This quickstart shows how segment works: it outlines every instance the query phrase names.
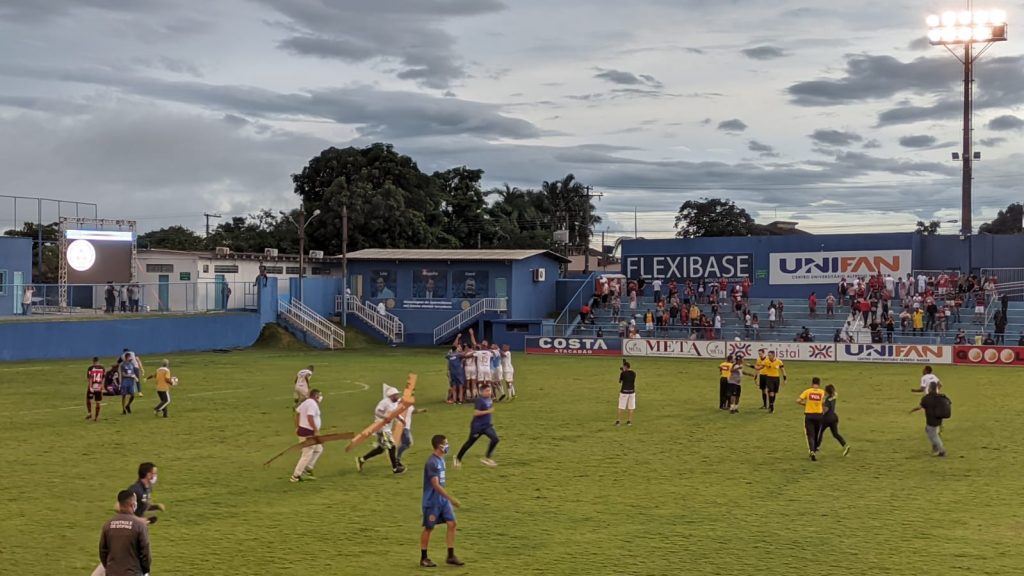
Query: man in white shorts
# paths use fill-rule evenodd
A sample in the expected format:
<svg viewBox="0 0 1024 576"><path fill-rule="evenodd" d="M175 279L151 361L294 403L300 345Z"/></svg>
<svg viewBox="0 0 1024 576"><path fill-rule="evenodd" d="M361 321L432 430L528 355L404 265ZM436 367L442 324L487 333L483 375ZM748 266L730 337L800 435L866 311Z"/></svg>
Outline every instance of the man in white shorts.
<svg viewBox="0 0 1024 576"><path fill-rule="evenodd" d="M476 395L477 374L476 365L475 350L471 347L467 345L466 350L462 358L466 382L465 389L465 400L473 399Z"/></svg>
<svg viewBox="0 0 1024 576"><path fill-rule="evenodd" d="M309 382L313 374L314 368L312 364L297 373L294 389L294 393L293 398L296 406L297 406L308 398L309 398Z"/></svg>
<svg viewBox="0 0 1024 576"><path fill-rule="evenodd" d="M499 401L506 395L502 384L503 376L503 372L501 362L501 352L497 344L492 343L489 350L490 354L489 364L495 401Z"/></svg>
<svg viewBox="0 0 1024 576"><path fill-rule="evenodd" d="M636 406L635 399L635 382L636 376L635 372L631 370L631 364L624 360L620 370L620 391L618 405L617 418L614 425L619 427L623 410L627 410L627 416L626 425L631 427L633 414Z"/></svg>
<svg viewBox="0 0 1024 576"><path fill-rule="evenodd" d="M501 377L506 383L506 394L511 401L516 397L516 391L514 385L514 369L512 362L511 354L509 344L504 344L500 353Z"/></svg>
<svg viewBox="0 0 1024 576"><path fill-rule="evenodd" d="M492 355L488 345L487 341L483 341L474 352L474 356L476 364L477 380L479 387L486 383L491 383L492 379L490 366L490 362Z"/></svg>

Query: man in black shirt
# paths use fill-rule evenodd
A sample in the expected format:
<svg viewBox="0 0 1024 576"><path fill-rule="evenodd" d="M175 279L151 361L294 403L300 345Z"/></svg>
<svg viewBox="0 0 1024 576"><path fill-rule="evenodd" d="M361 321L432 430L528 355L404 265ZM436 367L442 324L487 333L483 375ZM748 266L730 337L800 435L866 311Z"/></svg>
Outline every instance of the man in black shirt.
<svg viewBox="0 0 1024 576"><path fill-rule="evenodd" d="M620 391L618 405L617 418L614 425L619 427L623 410L627 410L627 418L626 425L631 427L633 414L635 409L635 385L636 375L628 361L623 361L620 371Z"/></svg>
<svg viewBox="0 0 1024 576"><path fill-rule="evenodd" d="M145 462L139 465L138 474L138 481L127 489L137 496L137 504L135 510L135 515L148 521L149 525L157 522L157 517L153 516L146 517L145 514L150 511L163 511L167 508L162 504L154 503L151 502L151 491L152 487L157 481L157 467L151 462Z"/></svg>
<svg viewBox="0 0 1024 576"><path fill-rule="evenodd" d="M910 411L911 413L921 410L925 410L926 422L926 433L932 445L933 455L941 457L947 456L943 442L940 435L943 418L939 417L940 406L949 400L938 394L942 384L936 381L929 383L927 392L922 398L919 405Z"/></svg>

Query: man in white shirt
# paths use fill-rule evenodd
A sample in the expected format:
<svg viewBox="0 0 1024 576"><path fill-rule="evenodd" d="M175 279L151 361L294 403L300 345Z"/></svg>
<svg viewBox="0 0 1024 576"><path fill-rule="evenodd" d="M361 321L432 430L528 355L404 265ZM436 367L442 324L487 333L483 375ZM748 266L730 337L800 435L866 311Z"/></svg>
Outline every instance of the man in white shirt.
<svg viewBox="0 0 1024 576"><path fill-rule="evenodd" d="M311 438L318 438L321 428L321 418L320 405L323 395L318 389L312 389L303 401L295 410L295 417L296 433L301 443ZM315 480L313 469L323 450L323 445L319 443L302 448L301 455L290 479L293 483L305 480Z"/></svg>
<svg viewBox="0 0 1024 576"><path fill-rule="evenodd" d="M26 286L23 291L22 304L22 309L23 315L27 316L32 314L32 301L34 293L34 288L31 286Z"/></svg>
<svg viewBox="0 0 1024 576"><path fill-rule="evenodd" d="M894 295L895 284L895 280L891 274L885 275L884 282L885 288L890 296Z"/></svg>
<svg viewBox="0 0 1024 576"><path fill-rule="evenodd" d="M504 344L500 352L501 376L507 384L506 392L499 400L503 399L506 395L511 400L516 397L516 391L514 385L514 369L512 362L511 354L509 344Z"/></svg>
<svg viewBox="0 0 1024 576"><path fill-rule="evenodd" d="M656 278L652 282L652 287L654 295L654 299L655 303L661 299L662 280Z"/></svg>
<svg viewBox="0 0 1024 576"><path fill-rule="evenodd" d="M356 458L357 470L361 472L366 461L386 452L389 458L394 475L404 473L406 469L399 461L393 436L393 429L394 419L377 432L375 447L364 456ZM399 409L400 391L392 386L386 386L384 392L385 397L376 405L374 413L375 422L385 420L390 414ZM406 423L404 416L400 415L394 418Z"/></svg>
<svg viewBox="0 0 1024 576"><path fill-rule="evenodd" d="M310 396L309 386L309 382L313 374L314 368L312 364L297 372L294 388L294 401L297 406Z"/></svg>
<svg viewBox="0 0 1024 576"><path fill-rule="evenodd" d="M919 388L912 388L911 391L914 392L926 393L928 389L928 386L934 383L937 385L940 383L938 376L934 375L932 366L928 365L923 368L923 370Z"/></svg>
<svg viewBox="0 0 1024 576"><path fill-rule="evenodd" d="M492 354L485 339L480 345L481 347L474 352L474 357L476 364L477 379L478 387L485 383L491 383L493 379L491 372L490 362Z"/></svg>
<svg viewBox="0 0 1024 576"><path fill-rule="evenodd" d="M927 276L923 274L919 274L917 277L917 288L916 293L920 294L925 292L927 288Z"/></svg>

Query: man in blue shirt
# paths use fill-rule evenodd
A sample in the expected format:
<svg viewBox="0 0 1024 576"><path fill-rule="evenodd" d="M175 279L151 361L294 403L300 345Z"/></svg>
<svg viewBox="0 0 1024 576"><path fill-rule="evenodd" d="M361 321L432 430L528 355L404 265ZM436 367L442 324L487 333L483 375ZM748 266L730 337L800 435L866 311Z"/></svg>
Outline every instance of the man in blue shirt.
<svg viewBox="0 0 1024 576"><path fill-rule="evenodd" d="M447 564L458 566L465 565L454 555L454 543L456 531L456 518L452 507L460 507L460 502L446 491L446 479L445 456L450 448L445 435L434 435L431 441L433 452L426 462L424 469L424 482L422 503L423 515L423 530L421 534L421 557L420 566L425 567L435 567L436 565L428 556L429 539L436 523L442 522L446 524Z"/></svg>
<svg viewBox="0 0 1024 576"><path fill-rule="evenodd" d="M465 380L465 372L463 363L464 353L460 343L461 333L456 339L450 351L446 356L449 385L448 404L455 403L459 404L463 403Z"/></svg>
<svg viewBox="0 0 1024 576"><path fill-rule="evenodd" d="M130 352L125 354L124 358L119 367L121 388L122 406L122 415L128 415L132 414L131 407L136 395L139 392L138 387L139 373L133 357Z"/></svg>
<svg viewBox="0 0 1024 576"><path fill-rule="evenodd" d="M498 466L492 458L493 453L498 443L499 439L492 424L493 404L491 386L484 384L480 390L480 395L476 399L473 419L471 423L471 430L469 438L460 449L457 456L454 460L454 468L460 468L462 460L466 452L470 449L480 436L487 436L490 440L486 455L480 462L489 467Z"/></svg>

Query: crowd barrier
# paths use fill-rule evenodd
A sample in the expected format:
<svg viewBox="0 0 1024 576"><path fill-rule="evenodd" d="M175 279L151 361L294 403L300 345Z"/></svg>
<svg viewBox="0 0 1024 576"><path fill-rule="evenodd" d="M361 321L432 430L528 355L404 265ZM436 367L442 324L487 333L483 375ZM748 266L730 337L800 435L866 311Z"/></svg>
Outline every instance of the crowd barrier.
<svg viewBox="0 0 1024 576"><path fill-rule="evenodd" d="M589 356L615 356L665 358L698 358L721 359L730 354L741 353L748 358L756 357L759 349L775 351L777 356L784 360L822 362L894 363L907 364L1010 366L1024 366L1024 347L969 345L965 346L896 344L852 344L815 343L668 339L635 339L568 337L527 337L525 349L528 354Z"/></svg>

